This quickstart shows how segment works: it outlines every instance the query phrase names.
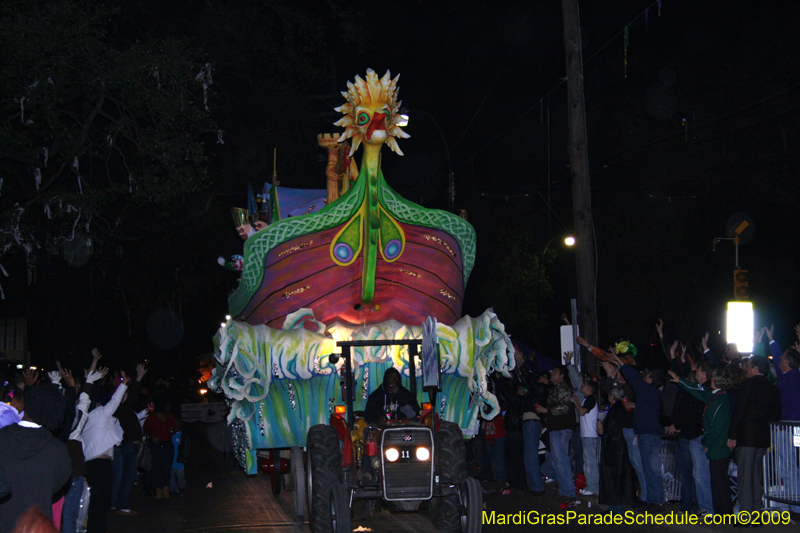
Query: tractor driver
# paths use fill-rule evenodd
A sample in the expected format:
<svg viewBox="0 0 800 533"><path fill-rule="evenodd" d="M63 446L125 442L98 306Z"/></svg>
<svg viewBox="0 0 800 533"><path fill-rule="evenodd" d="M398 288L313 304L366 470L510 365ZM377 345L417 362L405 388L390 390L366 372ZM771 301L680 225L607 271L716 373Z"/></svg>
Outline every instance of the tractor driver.
<svg viewBox="0 0 800 533"><path fill-rule="evenodd" d="M366 405L364 418L366 422L371 423L383 419L391 418L402 419L412 419L419 415L420 409L418 403L410 391L402 386L400 374L395 368L390 367L385 372L381 386L370 394Z"/></svg>

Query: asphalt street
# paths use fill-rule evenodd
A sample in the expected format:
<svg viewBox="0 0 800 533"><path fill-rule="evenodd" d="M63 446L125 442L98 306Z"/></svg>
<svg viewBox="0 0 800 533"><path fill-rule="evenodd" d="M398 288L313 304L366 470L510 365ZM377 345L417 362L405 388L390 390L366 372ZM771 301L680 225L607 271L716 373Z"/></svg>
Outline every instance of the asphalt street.
<svg viewBox="0 0 800 533"><path fill-rule="evenodd" d="M146 496L140 484L135 485L129 504L137 516L120 516L111 511L108 530L112 533L151 533L185 532L208 533L235 532L305 533L310 532L307 522L294 519L291 504L291 493L285 491L278 497L273 495L268 475L245 476L222 445L220 425L189 424L186 429L192 437L192 453L186 465L186 491L165 500ZM579 497L580 504L563 511L556 499L556 483L546 484L546 495L536 496L522 491L503 496L496 485L484 483L484 533L511 533L543 528L555 531L576 532L603 529L636 533L653 533L653 530L707 533L722 531L733 532L732 526L647 524L619 525L579 525L580 515L596 515L604 510L597 504L597 497ZM363 518L359 502L355 503L353 531L378 533L403 531L418 533L435 531L425 510L415 513L397 513L378 507L372 517ZM764 533L796 530L797 523L786 525L772 525L761 528ZM678 504L668 504L665 511L679 513ZM563 522L548 525L548 521Z"/></svg>

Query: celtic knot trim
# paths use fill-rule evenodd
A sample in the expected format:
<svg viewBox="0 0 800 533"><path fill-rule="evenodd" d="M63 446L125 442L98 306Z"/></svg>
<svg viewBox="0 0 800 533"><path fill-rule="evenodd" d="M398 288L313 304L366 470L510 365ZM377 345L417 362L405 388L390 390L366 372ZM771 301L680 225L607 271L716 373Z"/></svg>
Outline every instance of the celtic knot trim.
<svg viewBox="0 0 800 533"><path fill-rule="evenodd" d="M476 236L474 228L462 218L445 211L426 209L410 202L400 196L387 185L381 176L379 190L380 201L394 217L405 223L440 229L452 235L458 243L462 251L463 271L464 283L466 284L474 266L476 250Z"/></svg>

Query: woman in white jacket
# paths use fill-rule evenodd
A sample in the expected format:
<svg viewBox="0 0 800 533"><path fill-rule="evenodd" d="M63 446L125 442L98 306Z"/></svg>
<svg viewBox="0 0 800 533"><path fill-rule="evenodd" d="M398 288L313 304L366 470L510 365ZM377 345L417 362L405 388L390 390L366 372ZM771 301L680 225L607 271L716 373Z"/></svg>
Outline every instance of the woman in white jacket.
<svg viewBox="0 0 800 533"><path fill-rule="evenodd" d="M114 447L122 441L123 431L117 419L113 416L127 390L127 385L130 380L129 376L124 376L122 383L118 386L110 400L104 405L98 405L89 414L81 436L82 440L87 472L86 479L91 491L91 497L88 516L87 533L106 533L107 515L111 505L112 486L113 474L112 463Z"/></svg>

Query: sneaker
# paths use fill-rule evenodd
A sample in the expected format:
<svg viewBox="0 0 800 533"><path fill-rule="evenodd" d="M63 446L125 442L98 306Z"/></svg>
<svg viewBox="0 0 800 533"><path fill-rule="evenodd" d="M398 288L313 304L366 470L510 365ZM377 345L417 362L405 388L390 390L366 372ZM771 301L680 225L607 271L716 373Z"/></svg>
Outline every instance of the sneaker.
<svg viewBox="0 0 800 533"><path fill-rule="evenodd" d="M138 512L130 510L131 509L119 509L121 510L117 510L115 514L117 515L124 516L134 516L138 515Z"/></svg>
<svg viewBox="0 0 800 533"><path fill-rule="evenodd" d="M555 482L555 479L547 477L544 477L544 482L546 483L550 483Z"/></svg>
<svg viewBox="0 0 800 533"><path fill-rule="evenodd" d="M596 494L592 491L586 488L582 489L579 490L580 494L586 496L592 496Z"/></svg>

